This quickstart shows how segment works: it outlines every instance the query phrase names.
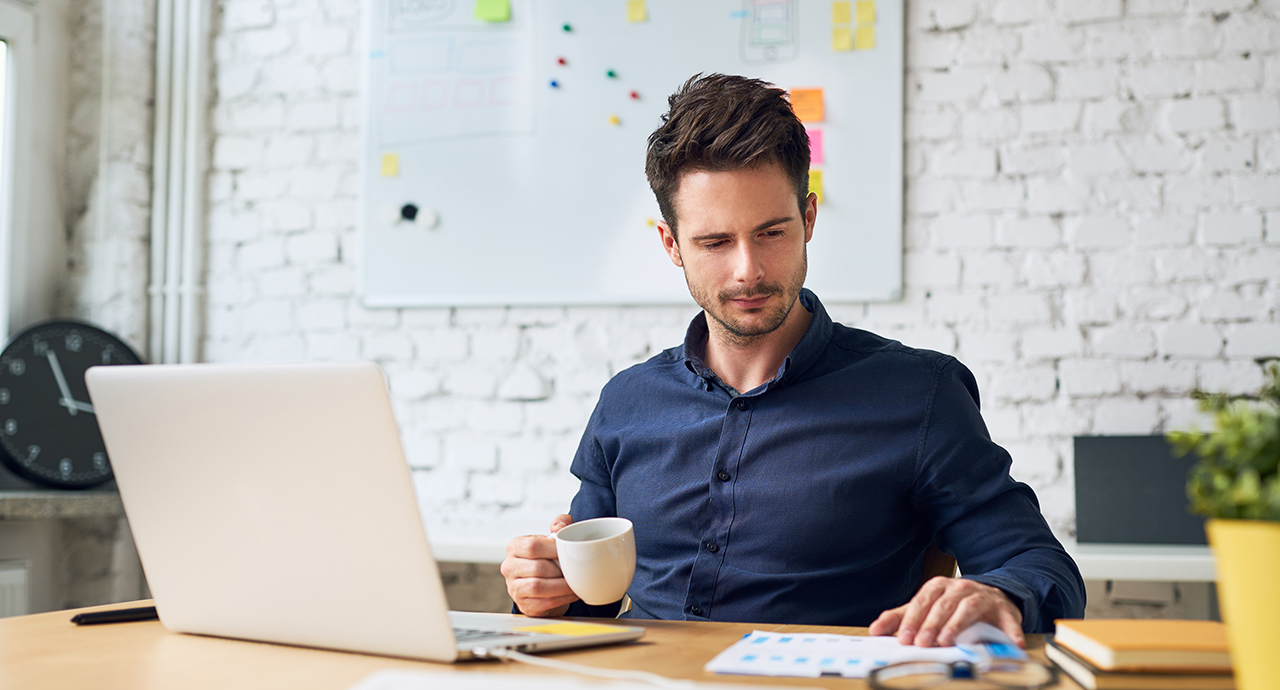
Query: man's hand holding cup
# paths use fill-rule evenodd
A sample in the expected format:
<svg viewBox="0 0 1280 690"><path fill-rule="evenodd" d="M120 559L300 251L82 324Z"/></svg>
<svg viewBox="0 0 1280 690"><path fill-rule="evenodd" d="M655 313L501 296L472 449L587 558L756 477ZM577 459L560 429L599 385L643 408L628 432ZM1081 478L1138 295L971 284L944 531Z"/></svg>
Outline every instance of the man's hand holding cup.
<svg viewBox="0 0 1280 690"><path fill-rule="evenodd" d="M501 567L510 596L520 611L530 616L551 617L563 615L571 603L581 598L588 604L603 605L623 599L634 575L635 563L635 544L632 524L623 518L599 518L575 524L570 515L559 515L551 522L551 536L527 535L512 540L507 547L508 555Z"/></svg>

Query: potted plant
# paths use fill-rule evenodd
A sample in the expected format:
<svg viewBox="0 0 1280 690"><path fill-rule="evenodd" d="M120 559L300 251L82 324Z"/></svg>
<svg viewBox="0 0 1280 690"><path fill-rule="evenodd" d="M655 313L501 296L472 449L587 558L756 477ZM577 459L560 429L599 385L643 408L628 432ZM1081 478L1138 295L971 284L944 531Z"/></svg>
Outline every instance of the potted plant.
<svg viewBox="0 0 1280 690"><path fill-rule="evenodd" d="M1238 690L1273 690L1280 687L1280 466L1280 366L1273 362L1266 370L1266 382L1257 397L1196 393L1201 409L1213 415L1214 430L1175 431L1167 435L1180 455L1193 451L1201 458L1190 471L1187 490L1191 511L1210 518L1206 528L1216 562L1219 599L1228 634Z"/></svg>

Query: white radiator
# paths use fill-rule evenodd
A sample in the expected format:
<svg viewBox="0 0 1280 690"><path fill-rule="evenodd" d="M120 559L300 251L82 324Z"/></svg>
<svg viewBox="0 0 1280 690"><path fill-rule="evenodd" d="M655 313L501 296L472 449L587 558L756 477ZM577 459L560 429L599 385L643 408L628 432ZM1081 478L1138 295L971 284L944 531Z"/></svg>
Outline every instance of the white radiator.
<svg viewBox="0 0 1280 690"><path fill-rule="evenodd" d="M7 617L28 614L28 562L15 561L0 561L0 617Z"/></svg>

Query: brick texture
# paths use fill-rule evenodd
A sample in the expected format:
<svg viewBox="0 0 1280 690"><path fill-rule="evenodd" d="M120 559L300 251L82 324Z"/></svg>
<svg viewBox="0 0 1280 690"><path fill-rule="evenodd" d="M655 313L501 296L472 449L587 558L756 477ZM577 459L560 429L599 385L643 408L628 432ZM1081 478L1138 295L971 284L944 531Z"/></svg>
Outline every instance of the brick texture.
<svg viewBox="0 0 1280 690"><path fill-rule="evenodd" d="M1069 438L1074 434L1155 434L1197 419L1186 395L1194 387L1246 391L1261 381L1259 361L1280 356L1280 6L1275 3L1190 3L1167 0L937 0L907 3L907 63L906 296L900 304L828 305L844 321L917 344L953 351L974 369L984 387L983 410L995 439L1014 450L1013 474L1036 487L1049 523L1066 540L1074 536ZM438 535L498 542L545 525L566 507L575 487L566 470L600 386L618 371L678 342L691 308L569 308L365 309L353 294L358 203L359 3L312 0L222 0L213 36L215 100L212 106L204 358L216 361L256 359L375 359L387 370L426 522ZM111 271L102 256L85 271Z"/></svg>

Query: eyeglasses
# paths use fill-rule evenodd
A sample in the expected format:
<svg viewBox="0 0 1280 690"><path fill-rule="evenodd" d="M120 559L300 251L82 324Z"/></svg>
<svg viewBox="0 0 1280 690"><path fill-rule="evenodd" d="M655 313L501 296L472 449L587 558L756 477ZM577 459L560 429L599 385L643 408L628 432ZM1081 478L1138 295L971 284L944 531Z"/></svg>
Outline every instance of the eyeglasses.
<svg viewBox="0 0 1280 690"><path fill-rule="evenodd" d="M916 661L892 664L872 670L868 676L870 687L879 690L916 690L953 684L957 687L991 687L1024 690L1037 690L1056 683L1058 674L1056 669L1035 662L1015 660L997 660L977 666L967 661L957 661L949 663Z"/></svg>

